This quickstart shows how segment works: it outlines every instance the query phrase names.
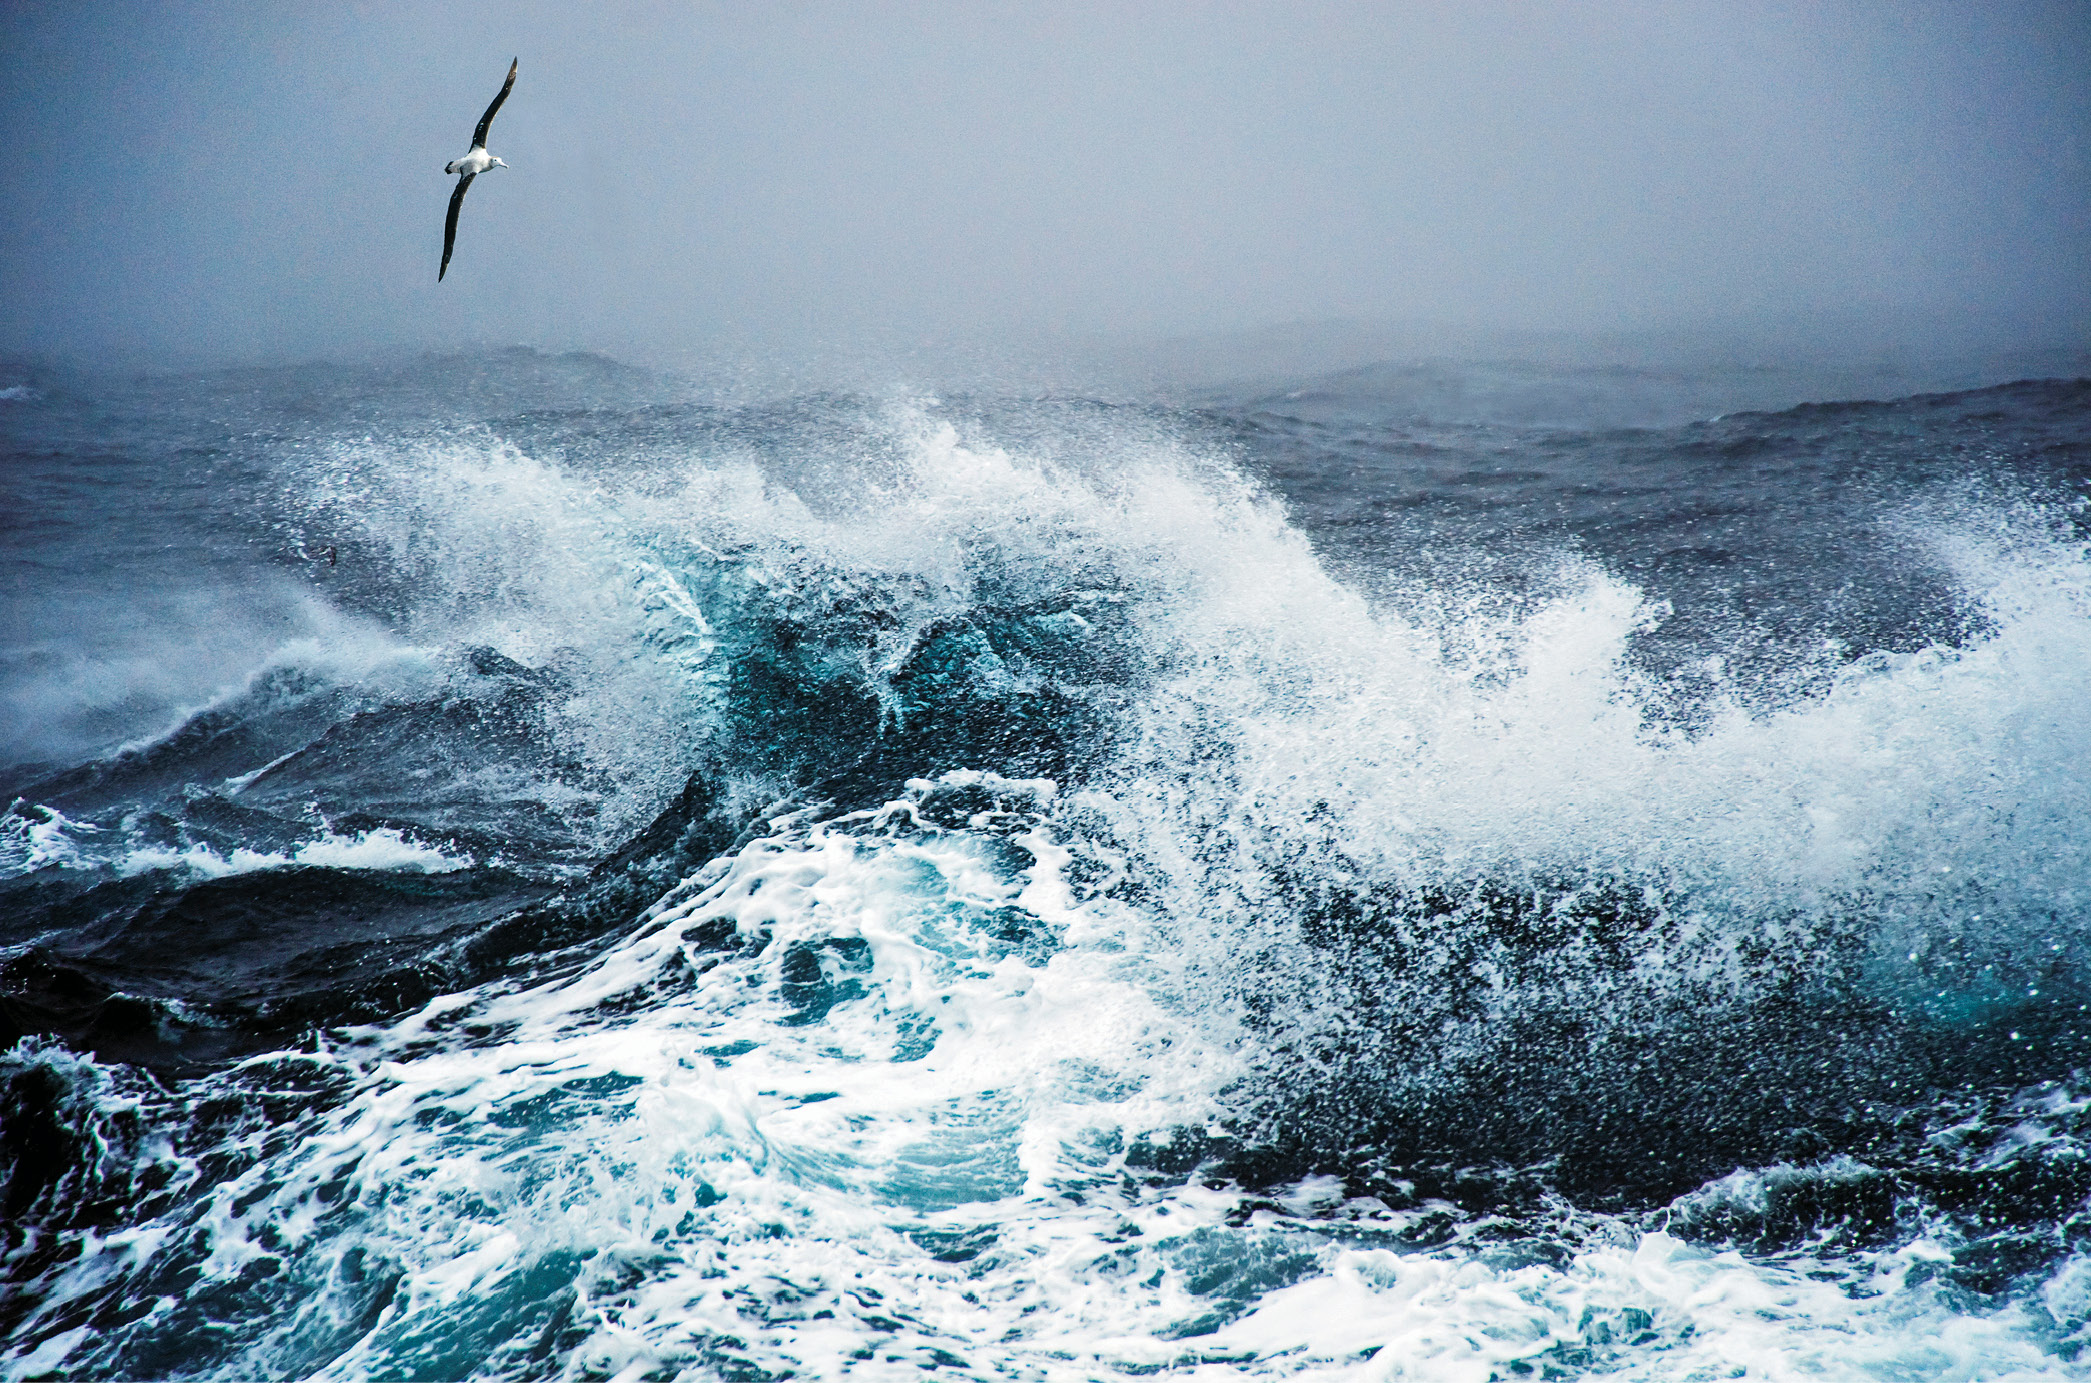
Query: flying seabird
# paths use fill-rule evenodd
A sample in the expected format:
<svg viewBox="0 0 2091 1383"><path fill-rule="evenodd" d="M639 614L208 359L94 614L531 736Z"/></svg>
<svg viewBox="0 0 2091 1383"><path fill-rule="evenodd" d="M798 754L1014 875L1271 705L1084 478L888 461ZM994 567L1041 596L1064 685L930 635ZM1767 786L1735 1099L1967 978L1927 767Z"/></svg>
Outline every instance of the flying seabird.
<svg viewBox="0 0 2091 1383"><path fill-rule="evenodd" d="M502 159L490 155L485 147L490 124L512 89L516 79L517 61L513 59L503 87L480 119L474 133L472 146L466 155L445 165L445 174L458 174L459 180L450 200L446 222L443 256L438 278L442 280L452 255L460 209L467 190L476 176L494 166L508 167Z"/></svg>

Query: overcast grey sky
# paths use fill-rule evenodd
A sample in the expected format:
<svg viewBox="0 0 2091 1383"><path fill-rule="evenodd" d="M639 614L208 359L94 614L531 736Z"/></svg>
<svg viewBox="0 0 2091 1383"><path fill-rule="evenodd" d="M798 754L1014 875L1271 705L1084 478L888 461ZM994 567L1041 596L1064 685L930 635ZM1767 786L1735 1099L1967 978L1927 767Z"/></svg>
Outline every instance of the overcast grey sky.
<svg viewBox="0 0 2091 1383"><path fill-rule="evenodd" d="M484 340L572 346L1213 331L1327 317L1578 330L1923 317L2064 342L2091 320L2091 3L1199 4L1107 4L20 4L0 11L0 350L131 357L175 354L259 358ZM447 177L513 56L521 77L489 143L512 165L473 186L449 279L436 283Z"/></svg>

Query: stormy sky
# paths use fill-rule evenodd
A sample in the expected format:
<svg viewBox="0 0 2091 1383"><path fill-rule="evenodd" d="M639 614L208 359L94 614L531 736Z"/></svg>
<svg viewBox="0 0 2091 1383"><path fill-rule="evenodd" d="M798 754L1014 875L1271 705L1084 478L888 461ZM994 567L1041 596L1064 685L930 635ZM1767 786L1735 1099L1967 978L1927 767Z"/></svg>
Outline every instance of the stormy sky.
<svg viewBox="0 0 2091 1383"><path fill-rule="evenodd" d="M2082 342L2091 318L2091 3L1768 3L896 3L876 4L5 4L0 22L0 351L102 358L270 358L478 342L610 347L1217 332L1329 319L1588 331L1705 326L1808 333L1914 321L1951 339ZM472 188L450 277L437 284L446 176L513 56L521 77L489 143L512 164Z"/></svg>

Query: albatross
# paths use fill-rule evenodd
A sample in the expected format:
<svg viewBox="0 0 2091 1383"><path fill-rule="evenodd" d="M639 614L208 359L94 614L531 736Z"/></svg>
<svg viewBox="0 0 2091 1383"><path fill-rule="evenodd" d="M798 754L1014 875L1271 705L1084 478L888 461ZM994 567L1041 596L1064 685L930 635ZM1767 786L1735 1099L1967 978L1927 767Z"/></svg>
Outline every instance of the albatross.
<svg viewBox="0 0 2091 1383"><path fill-rule="evenodd" d="M445 174L458 174L459 180L449 202L442 259L438 277L442 280L452 256L460 210L467 190L476 176L492 167L508 167L503 160L490 154L485 146L492 121L513 88L516 79L517 61L512 59L511 68L501 89L480 119L474 132L472 146L466 155L445 165Z"/></svg>

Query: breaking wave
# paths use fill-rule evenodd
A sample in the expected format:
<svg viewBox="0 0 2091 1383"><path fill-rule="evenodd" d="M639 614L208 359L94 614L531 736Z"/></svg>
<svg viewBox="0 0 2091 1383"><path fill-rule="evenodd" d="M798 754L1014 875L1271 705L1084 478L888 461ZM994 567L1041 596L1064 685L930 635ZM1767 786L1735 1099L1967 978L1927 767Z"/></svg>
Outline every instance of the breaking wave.
<svg viewBox="0 0 2091 1383"><path fill-rule="evenodd" d="M2066 502L1934 489L1877 517L1953 593L1954 637L1868 651L1822 644L1775 695L1705 642L1676 681L1636 655L1676 614L1665 598L1574 543L1530 547L1514 595L1486 573L1419 592L1363 585L1233 451L1152 410L808 401L776 417L686 408L558 420L556 439L447 429L303 445L282 473L285 533L340 552L335 602L368 633L357 653L293 644L175 730L28 785L7 821L9 1019L31 1034L6 1059L7 1377L1023 1377L1678 1377L1744 1368L1784 1377L2068 1377L2091 1335L2091 1163L2084 1158L2091 853L2091 551Z"/></svg>

